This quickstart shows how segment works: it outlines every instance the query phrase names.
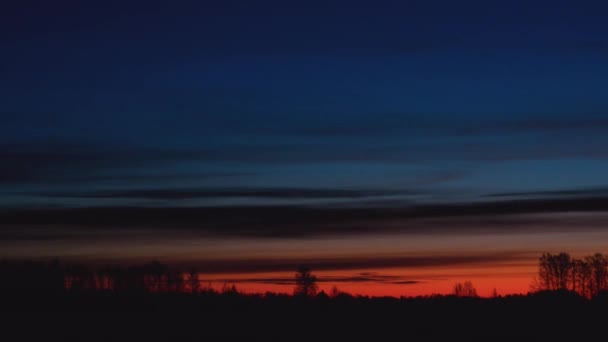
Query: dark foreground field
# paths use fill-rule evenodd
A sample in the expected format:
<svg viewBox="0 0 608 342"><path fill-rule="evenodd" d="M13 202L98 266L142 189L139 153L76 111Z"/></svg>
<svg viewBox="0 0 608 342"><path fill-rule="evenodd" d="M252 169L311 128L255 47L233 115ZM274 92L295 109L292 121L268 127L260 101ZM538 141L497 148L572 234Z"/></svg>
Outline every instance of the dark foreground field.
<svg viewBox="0 0 608 342"><path fill-rule="evenodd" d="M477 337L496 339L507 337L525 340L536 339L547 341L551 339L576 341L593 336L602 340L606 333L607 300L599 298L590 301L569 293L543 293L532 295L488 299L445 297L401 299L389 298L360 298L343 295L335 298L321 297L310 299L295 298L290 296L248 296L236 294L155 294L67 293L51 295L10 295L5 293L2 297L2 329L3 341L217 341L227 340L244 341L250 340L279 341L338 341L361 340L377 341L450 340L459 341Z"/></svg>

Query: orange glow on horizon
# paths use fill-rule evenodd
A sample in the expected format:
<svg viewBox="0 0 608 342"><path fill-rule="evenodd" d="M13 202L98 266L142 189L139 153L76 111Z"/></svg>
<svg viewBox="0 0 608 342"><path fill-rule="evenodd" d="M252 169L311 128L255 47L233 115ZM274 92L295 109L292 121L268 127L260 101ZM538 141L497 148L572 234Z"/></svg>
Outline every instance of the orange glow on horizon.
<svg viewBox="0 0 608 342"><path fill-rule="evenodd" d="M318 279L319 290L329 294L334 286L341 292L357 295L376 297L388 296L397 297L408 297L425 296L437 294L444 295L451 293L454 285L459 282L471 281L481 297L491 297L496 289L497 295L524 294L529 292L537 270L537 265L534 261L529 263L523 263L519 265L507 265L490 267L486 265L462 268L456 267L447 268L409 269L396 268L382 269L370 269L339 271L312 271ZM251 294L262 294L269 292L292 294L295 285L289 281L294 278L294 272L274 272L270 273L241 274L229 276L225 274L217 275L201 275L202 285L219 291L225 285L235 285L240 292ZM371 279L377 276L378 280L353 281L347 279L369 273ZM398 279L411 279L411 283L396 283L404 280L393 281L383 281L382 277L401 277ZM262 279L269 279L266 283ZM279 279L273 283L273 279Z"/></svg>

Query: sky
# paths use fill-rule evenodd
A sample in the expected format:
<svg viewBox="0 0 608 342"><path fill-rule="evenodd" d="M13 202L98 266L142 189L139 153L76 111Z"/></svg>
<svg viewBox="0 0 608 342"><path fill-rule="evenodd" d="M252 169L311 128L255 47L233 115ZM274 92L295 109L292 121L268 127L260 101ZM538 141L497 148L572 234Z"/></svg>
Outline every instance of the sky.
<svg viewBox="0 0 608 342"><path fill-rule="evenodd" d="M234 283L248 291L290 291L292 274L297 264L308 263L320 276L322 288L336 286L355 293L378 295L411 295L450 291L455 281L473 280L482 294L527 292L541 252L567 251L577 255L604 252L608 205L608 63L608 5L600 1L204 1L21 1L0 6L0 258L49 258L88 263L133 262L156 259L169 263L198 265L209 281Z"/></svg>

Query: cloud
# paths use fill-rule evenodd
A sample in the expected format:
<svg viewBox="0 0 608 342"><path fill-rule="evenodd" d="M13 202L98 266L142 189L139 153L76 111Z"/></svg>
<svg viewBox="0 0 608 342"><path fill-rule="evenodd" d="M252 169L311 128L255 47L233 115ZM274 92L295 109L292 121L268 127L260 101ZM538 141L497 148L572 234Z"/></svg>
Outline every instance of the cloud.
<svg viewBox="0 0 608 342"><path fill-rule="evenodd" d="M21 184L63 182L75 183L111 180L116 181L190 179L208 179L254 175L252 171L203 171L195 173L181 173L171 170L162 172L155 169L174 165L180 162L214 159L213 155L221 152L208 149L199 149L193 150L179 149L130 148L114 146L65 141L50 140L24 143L9 143L0 145L0 158L3 162L3 166L0 170L0 184ZM157 170L152 174L150 170Z"/></svg>
<svg viewBox="0 0 608 342"><path fill-rule="evenodd" d="M89 153L88 148L83 145L77 145L58 143L52 145L50 144L40 143L42 144L6 144L0 147L0 158L3 162L3 166L0 170L0 182L4 183L21 182L28 182L38 180L53 180L61 174L65 177L82 170L84 166L90 168L98 166L100 161L93 153Z"/></svg>
<svg viewBox="0 0 608 342"><path fill-rule="evenodd" d="M488 194L487 197L514 197L518 198L539 197L557 198L564 197L605 197L608 193L608 187L592 187L594 188L578 189L550 190L543 191L523 192L511 192Z"/></svg>
<svg viewBox="0 0 608 342"><path fill-rule="evenodd" d="M608 209L608 197L577 197L573 198L544 198L458 204L415 205L392 207L326 207L304 206L238 206L216 207L111 207L73 208L23 209L5 209L0 212L1 227L22 227L23 238L38 236L35 230L28 230L28 227L77 227L79 232L75 236L85 237L88 230L106 230L106 233L127 229L144 232L151 230L177 232L181 231L222 236L264 237L269 238L294 237L304 238L318 236L365 234L384 232L419 233L449 232L454 233L489 231L497 230L507 232L524 231L540 226L547 231L563 229L581 224L591 229L603 229ZM586 217L564 217L559 215L576 212L588 213Z"/></svg>
<svg viewBox="0 0 608 342"><path fill-rule="evenodd" d="M422 283L427 281L413 280L409 278L397 275L381 275L377 274L372 276L359 273L358 275L350 276L317 276L317 282L322 284L323 283L380 283L389 284L410 285ZM295 281L293 277L268 277L264 278L256 277L248 277L246 278L230 278L214 279L215 282L232 283L255 283L279 285L294 285Z"/></svg>
<svg viewBox="0 0 608 342"><path fill-rule="evenodd" d="M227 133L259 139L257 144L242 146L237 144L224 146L223 153L210 156L216 161L275 164L342 162L376 162L402 164L416 164L432 162L472 161L482 162L579 158L606 159L608 154L602 147L608 140L603 133L608 126L608 121L602 118L603 113L582 116L571 114L552 115L531 113L525 118L501 118L500 114L481 118L471 114L469 120L461 120L462 115L436 114L387 113L370 115L337 115L333 118L321 120L306 118L296 119L292 116L288 119L265 118L268 124L257 122L241 126ZM267 140L275 140L280 143L268 143Z"/></svg>
<svg viewBox="0 0 608 342"><path fill-rule="evenodd" d="M495 264L507 261L529 261L528 253L499 252L495 253L461 255L442 255L408 256L396 255L384 257L360 257L338 258L283 258L279 259L271 258L227 259L217 259L205 261L191 261L188 266L195 266L200 272L217 274L222 273L236 274L241 273L290 272L296 270L298 266L304 264L308 266L314 271L353 270L380 268L420 268L465 265ZM405 279L400 276L386 275L365 276L355 275L355 276L331 277L319 278L327 282L378 282L393 283L401 281L412 281L412 279ZM291 281L290 278L274 278L270 281L283 282ZM256 278L261 282L270 279L266 278Z"/></svg>
<svg viewBox="0 0 608 342"><path fill-rule="evenodd" d="M578 109L583 112L527 112L516 115L507 115L503 113L495 113L485 116L480 116L474 113L452 113L448 111L443 113L407 112L378 112L373 110L348 113L339 112L321 116L314 113L295 113L288 116L270 113L261 114L251 118L242 118L246 123L232 119L232 124L223 125L227 132L238 135L264 136L303 138L331 139L337 141L373 139L374 142L400 137L409 140L431 136L444 137L473 137L517 134L528 133L532 134L549 133L589 133L602 134L608 126L608 121L605 117L606 110L598 109L590 110ZM470 120L461 120L465 116Z"/></svg>
<svg viewBox="0 0 608 342"><path fill-rule="evenodd" d="M47 192L37 193L38 196L51 197L98 198L104 198L123 199L128 198L163 199L186 199L209 198L240 198L244 197L255 198L302 199L353 199L388 196L403 195L411 195L420 194L420 191L408 190L359 190L337 189L289 188L272 187L270 188L217 188L195 189L152 189L105 191L65 192Z"/></svg>
<svg viewBox="0 0 608 342"><path fill-rule="evenodd" d="M375 163L413 165L467 161L482 162L576 158L607 159L608 153L603 147L608 140L603 133L608 126L603 114L583 115L562 114L553 116L536 114L526 118L500 119L495 116L478 120L458 120L452 115L435 115L387 113L374 115L342 115L326 120L316 120L306 116L299 119L292 115L289 119L261 118L256 122L236 125L235 130L224 127L219 130L221 134L238 138L229 143L203 144L187 147L169 146L162 148L141 147L71 141L47 140L0 144L0 158L3 162L0 177L0 184L49 184L53 182L71 183L144 180L156 181L186 179L199 180L228 177L246 177L261 165L298 165L332 163ZM223 166L224 170L211 169L187 174L174 168L188 164ZM538 139L539 134L544 135L540 144ZM513 134L519 135L514 144Z"/></svg>

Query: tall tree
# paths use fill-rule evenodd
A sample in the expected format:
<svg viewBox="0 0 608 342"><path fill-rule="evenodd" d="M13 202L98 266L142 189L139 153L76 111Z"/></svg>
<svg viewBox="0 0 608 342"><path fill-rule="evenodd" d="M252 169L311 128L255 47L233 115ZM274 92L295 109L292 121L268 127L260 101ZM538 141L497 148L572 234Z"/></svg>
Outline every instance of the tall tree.
<svg viewBox="0 0 608 342"><path fill-rule="evenodd" d="M295 274L295 278L296 286L294 290L294 295L304 297L314 297L316 294L318 289L316 276L312 275L311 270L306 266L300 266Z"/></svg>
<svg viewBox="0 0 608 342"><path fill-rule="evenodd" d="M576 292L585 297L591 297L590 285L591 281L591 269L589 263L585 260L578 259L574 259L572 268L571 273L571 289Z"/></svg>
<svg viewBox="0 0 608 342"><path fill-rule="evenodd" d="M567 253L552 254L550 253L543 253L539 260L539 265L538 284L539 290L569 290L570 278L573 265L571 256Z"/></svg>
<svg viewBox="0 0 608 342"><path fill-rule="evenodd" d="M585 262L588 266L590 271L589 292L590 296L596 295L602 291L608 290L608 259L600 253L593 254L595 255L585 257Z"/></svg>

